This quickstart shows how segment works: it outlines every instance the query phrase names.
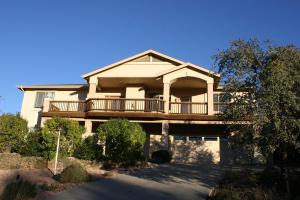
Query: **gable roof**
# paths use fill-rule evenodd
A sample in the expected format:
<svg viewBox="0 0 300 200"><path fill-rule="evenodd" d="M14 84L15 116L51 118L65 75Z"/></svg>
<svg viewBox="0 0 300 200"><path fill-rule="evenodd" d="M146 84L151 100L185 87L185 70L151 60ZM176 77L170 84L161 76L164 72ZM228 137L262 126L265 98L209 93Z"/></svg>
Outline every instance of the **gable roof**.
<svg viewBox="0 0 300 200"><path fill-rule="evenodd" d="M150 49L151 50L148 50L130 57L114 63L96 70L93 71L85 74L81 76L82 78L86 79L95 74L98 73L102 72L107 70L118 66L125 63L129 62L133 60L141 57L147 55L151 54L162 58L169 61L177 64L180 65L184 64L184 62L180 60L174 58L158 52Z"/></svg>
<svg viewBox="0 0 300 200"><path fill-rule="evenodd" d="M215 73L215 72L204 68L197 65L195 65L191 63L188 62L183 64L172 68L157 74L156 76L159 77L164 75L181 69L186 67L190 67L198 71L204 72L205 74L215 76L213 77L218 77L219 79L220 75L221 74Z"/></svg>

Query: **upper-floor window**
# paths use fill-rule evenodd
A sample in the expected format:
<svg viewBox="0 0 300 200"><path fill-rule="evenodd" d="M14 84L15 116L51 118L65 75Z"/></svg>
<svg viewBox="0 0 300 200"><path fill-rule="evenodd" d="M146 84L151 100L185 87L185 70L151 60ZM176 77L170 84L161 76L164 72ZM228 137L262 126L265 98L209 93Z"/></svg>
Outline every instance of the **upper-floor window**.
<svg viewBox="0 0 300 200"><path fill-rule="evenodd" d="M53 100L54 98L54 92L37 92L36 95L35 102L35 106L33 107L37 108L41 108L42 107L44 103L44 99L47 98L49 98Z"/></svg>
<svg viewBox="0 0 300 200"><path fill-rule="evenodd" d="M219 93L213 95L214 107L214 111L217 112L223 112L225 110L226 102L225 103L223 94Z"/></svg>

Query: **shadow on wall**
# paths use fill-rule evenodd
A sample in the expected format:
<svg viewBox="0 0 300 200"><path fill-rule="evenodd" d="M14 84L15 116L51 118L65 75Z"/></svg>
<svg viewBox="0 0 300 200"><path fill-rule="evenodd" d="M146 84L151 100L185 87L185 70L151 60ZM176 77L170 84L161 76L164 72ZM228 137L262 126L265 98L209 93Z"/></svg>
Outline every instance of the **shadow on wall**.
<svg viewBox="0 0 300 200"><path fill-rule="evenodd" d="M218 152L213 153L211 150L207 149L204 141L174 141L173 146L173 158L172 162L179 163L200 164L210 165L218 162Z"/></svg>
<svg viewBox="0 0 300 200"><path fill-rule="evenodd" d="M247 146L234 146L230 144L230 139L226 137L222 138L220 138L220 164L227 165L237 165L235 164L242 165L243 165L263 164L264 160L261 154L260 154L256 151L253 149L249 149L245 147Z"/></svg>

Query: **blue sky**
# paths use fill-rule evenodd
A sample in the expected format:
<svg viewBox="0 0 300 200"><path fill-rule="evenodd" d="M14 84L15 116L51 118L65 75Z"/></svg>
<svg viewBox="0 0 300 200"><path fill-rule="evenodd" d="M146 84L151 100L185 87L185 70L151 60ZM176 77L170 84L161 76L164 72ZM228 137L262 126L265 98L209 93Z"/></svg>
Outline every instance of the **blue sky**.
<svg viewBox="0 0 300 200"><path fill-rule="evenodd" d="M153 49L182 60L191 62L211 69L213 62L211 57L220 49L227 48L230 41L238 38L247 39L256 37L261 40L271 39L278 44L294 44L300 47L300 1L292 0L263 0L236 1L226 0L205 0L108 0L54 0L18 1L12 0L0 1L0 112L9 112L14 113L19 111L22 103L22 93L16 89L16 85L67 83L84 83L80 76L85 73L148 49Z"/></svg>

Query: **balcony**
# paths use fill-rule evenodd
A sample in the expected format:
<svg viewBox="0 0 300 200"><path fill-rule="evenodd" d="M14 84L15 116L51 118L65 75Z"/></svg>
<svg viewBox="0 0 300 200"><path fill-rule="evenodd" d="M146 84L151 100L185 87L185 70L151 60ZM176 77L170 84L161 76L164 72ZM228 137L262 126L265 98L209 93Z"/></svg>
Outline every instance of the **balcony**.
<svg viewBox="0 0 300 200"><path fill-rule="evenodd" d="M149 99L138 99L116 98L94 98L86 101L49 101L49 107L48 112L87 112L91 111L118 112L157 112L162 113L164 108L164 104L163 100L155 99L147 98Z"/></svg>
<svg viewBox="0 0 300 200"><path fill-rule="evenodd" d="M207 114L208 107L208 103L198 102L169 102L169 112L167 115L164 111L165 102L163 100L155 98L136 99L126 98L92 98L85 101L49 101L48 105L44 105L43 116L48 117L53 116L76 117L84 118L85 117L116 117L151 118L173 120L190 120L197 119L210 120L216 119L216 116L212 116ZM218 103L214 104L214 109L223 107ZM214 113L216 114L220 113L215 111Z"/></svg>

